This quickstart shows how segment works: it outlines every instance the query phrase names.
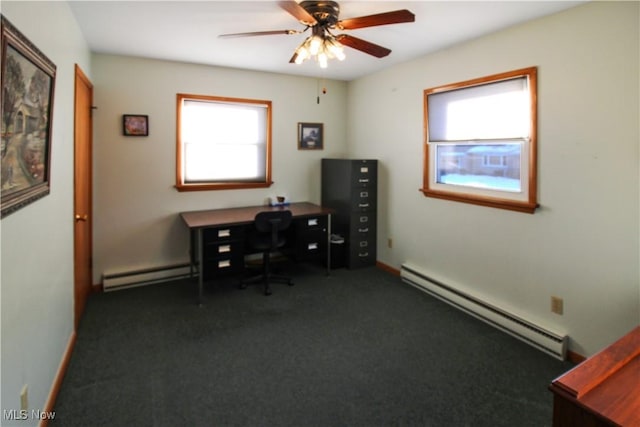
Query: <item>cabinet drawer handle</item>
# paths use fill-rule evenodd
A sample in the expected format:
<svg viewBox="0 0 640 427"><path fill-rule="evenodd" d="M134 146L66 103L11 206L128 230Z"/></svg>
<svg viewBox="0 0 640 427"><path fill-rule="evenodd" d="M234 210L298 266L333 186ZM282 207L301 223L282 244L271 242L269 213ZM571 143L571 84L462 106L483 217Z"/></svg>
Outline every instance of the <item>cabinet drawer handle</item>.
<svg viewBox="0 0 640 427"><path fill-rule="evenodd" d="M369 229L367 228L360 228L359 227L358 232L365 233L369 231Z"/></svg>
<svg viewBox="0 0 640 427"><path fill-rule="evenodd" d="M369 203L363 203L365 204L361 204L357 205L361 208L364 208L369 207Z"/></svg>
<svg viewBox="0 0 640 427"><path fill-rule="evenodd" d="M363 198L368 198L368 192L364 191L365 192L360 192L360 197Z"/></svg>
<svg viewBox="0 0 640 427"><path fill-rule="evenodd" d="M361 241L359 244L360 247L366 247L368 246L368 242L366 241Z"/></svg>
<svg viewBox="0 0 640 427"><path fill-rule="evenodd" d="M360 170L361 173L368 173L368 167L361 167Z"/></svg>
<svg viewBox="0 0 640 427"><path fill-rule="evenodd" d="M368 217L366 216L362 216L361 218L360 216L360 221L361 223L368 222Z"/></svg>
<svg viewBox="0 0 640 427"><path fill-rule="evenodd" d="M226 268L231 267L231 261L229 260L222 260L218 262L218 268Z"/></svg>
<svg viewBox="0 0 640 427"><path fill-rule="evenodd" d="M363 252L365 253L360 253L358 254L360 258L361 257L365 257L369 256L368 252Z"/></svg>
<svg viewBox="0 0 640 427"><path fill-rule="evenodd" d="M369 181L369 179L359 179L359 182L362 183L368 183Z"/></svg>
<svg viewBox="0 0 640 427"><path fill-rule="evenodd" d="M318 248L318 243L316 242L312 242L314 243L309 243L308 246L308 250L317 250Z"/></svg>
<svg viewBox="0 0 640 427"><path fill-rule="evenodd" d="M226 253L231 252L231 245L222 245L218 247L218 253Z"/></svg>
<svg viewBox="0 0 640 427"><path fill-rule="evenodd" d="M222 230L218 230L218 237L229 237L231 234L231 230L229 229L220 229Z"/></svg>
<svg viewBox="0 0 640 427"><path fill-rule="evenodd" d="M308 226L317 226L318 224L318 219L316 218L311 218L313 219L309 219L307 223Z"/></svg>

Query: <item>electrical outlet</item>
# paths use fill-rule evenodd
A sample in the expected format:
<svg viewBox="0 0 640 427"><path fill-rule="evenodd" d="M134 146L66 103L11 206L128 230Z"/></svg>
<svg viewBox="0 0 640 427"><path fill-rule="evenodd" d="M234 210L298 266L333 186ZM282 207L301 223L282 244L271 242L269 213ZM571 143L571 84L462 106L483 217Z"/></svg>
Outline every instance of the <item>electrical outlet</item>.
<svg viewBox="0 0 640 427"><path fill-rule="evenodd" d="M392 238L388 238L388 248L392 248L393 246L393 242Z"/></svg>
<svg viewBox="0 0 640 427"><path fill-rule="evenodd" d="M563 314L563 299L559 297L553 296L551 298L551 311L554 313L561 315Z"/></svg>
<svg viewBox="0 0 640 427"><path fill-rule="evenodd" d="M25 411L28 410L28 386L26 383L22 388L20 394L21 410Z"/></svg>

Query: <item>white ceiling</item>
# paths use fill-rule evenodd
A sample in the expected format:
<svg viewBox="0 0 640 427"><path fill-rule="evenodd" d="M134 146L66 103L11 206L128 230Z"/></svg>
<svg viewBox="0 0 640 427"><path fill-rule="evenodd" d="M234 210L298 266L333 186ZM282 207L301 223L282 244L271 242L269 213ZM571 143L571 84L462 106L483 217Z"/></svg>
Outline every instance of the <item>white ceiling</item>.
<svg viewBox="0 0 640 427"><path fill-rule="evenodd" d="M387 57L379 59L349 48L344 48L347 58L343 61L331 60L327 69L323 70L312 60L300 65L288 63L294 50L310 34L275 35L239 38L217 38L221 34L273 30L303 30L304 26L279 6L278 1L71 1L70 6L92 51L96 52L282 73L343 80L351 80L398 63L404 62L470 39L581 4L582 1L340 1L340 20L407 8L416 15L416 22L340 31L391 49L392 53Z"/></svg>

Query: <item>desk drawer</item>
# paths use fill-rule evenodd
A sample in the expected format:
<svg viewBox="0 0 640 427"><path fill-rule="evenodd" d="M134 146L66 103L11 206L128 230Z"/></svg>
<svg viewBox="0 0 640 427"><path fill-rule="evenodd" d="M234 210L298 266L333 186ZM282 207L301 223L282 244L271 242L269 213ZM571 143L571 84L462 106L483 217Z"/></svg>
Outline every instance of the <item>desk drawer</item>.
<svg viewBox="0 0 640 427"><path fill-rule="evenodd" d="M237 274L243 272L245 267L244 255L241 253L227 256L228 257L223 257L208 259L205 258L203 265L203 279L207 280L215 277L219 277L227 275Z"/></svg>
<svg viewBox="0 0 640 427"><path fill-rule="evenodd" d="M236 241L218 241L210 243L205 243L203 247L203 257L205 260L209 260L221 258L228 258L235 255L242 255L244 252L244 240L238 240Z"/></svg>
<svg viewBox="0 0 640 427"><path fill-rule="evenodd" d="M327 215L322 215L320 216L313 216L309 217L297 218L294 221L294 227L298 235L303 235L309 232L322 231L326 231L328 222L327 221Z"/></svg>
<svg viewBox="0 0 640 427"><path fill-rule="evenodd" d="M206 245L211 243L220 242L233 241L231 240L243 241L245 234L245 228L242 226L232 226L230 227L208 228L203 230L203 243Z"/></svg>
<svg viewBox="0 0 640 427"><path fill-rule="evenodd" d="M304 261L325 259L327 254L327 236L326 232L316 232L314 233L298 234L295 243L295 252L294 256L297 261Z"/></svg>

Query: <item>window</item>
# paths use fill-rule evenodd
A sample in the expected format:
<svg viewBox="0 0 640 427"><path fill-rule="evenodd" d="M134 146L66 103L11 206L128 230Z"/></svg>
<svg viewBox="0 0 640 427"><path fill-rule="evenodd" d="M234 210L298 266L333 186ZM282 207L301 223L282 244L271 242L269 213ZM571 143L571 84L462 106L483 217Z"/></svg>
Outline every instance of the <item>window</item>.
<svg viewBox="0 0 640 427"><path fill-rule="evenodd" d="M232 189L269 187L271 183L271 101L227 98L209 96L177 94L177 163L176 188L181 191Z"/></svg>
<svg viewBox="0 0 640 427"><path fill-rule="evenodd" d="M533 67L424 90L425 130L423 192L426 196L524 212L533 213L537 205L537 139L536 135L537 121L537 69Z"/></svg>

